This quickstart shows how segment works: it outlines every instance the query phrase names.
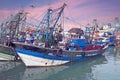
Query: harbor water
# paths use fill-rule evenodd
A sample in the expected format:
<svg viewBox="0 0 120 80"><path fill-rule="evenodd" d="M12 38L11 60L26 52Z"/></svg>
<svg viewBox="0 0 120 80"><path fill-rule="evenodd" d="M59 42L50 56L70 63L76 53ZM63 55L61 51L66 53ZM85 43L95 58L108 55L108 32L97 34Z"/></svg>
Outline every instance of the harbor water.
<svg viewBox="0 0 120 80"><path fill-rule="evenodd" d="M103 55L94 57L91 58L83 61L74 62L59 66L49 67L38 67L26 68L24 64L21 62L0 62L0 80L120 80L120 54L117 50L117 49L113 47L109 47Z"/></svg>

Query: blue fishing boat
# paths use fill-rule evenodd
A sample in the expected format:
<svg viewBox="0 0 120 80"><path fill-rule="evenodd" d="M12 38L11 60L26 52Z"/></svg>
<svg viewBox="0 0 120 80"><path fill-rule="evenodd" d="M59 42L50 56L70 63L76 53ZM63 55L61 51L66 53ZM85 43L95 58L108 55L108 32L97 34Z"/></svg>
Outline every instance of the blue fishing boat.
<svg viewBox="0 0 120 80"><path fill-rule="evenodd" d="M62 41L62 39L63 39L61 34L62 30L58 24L58 21L60 21L60 18L66 5L67 4L63 4L63 6L59 8L54 10L50 9L48 9L47 13L42 20L39 25L38 29L39 30L34 33L35 35L37 32L37 35L42 36L42 40L41 44L33 45L34 41L29 40L27 39L24 44L24 42L20 42L16 41L12 42L12 46L15 50L24 63L27 67L34 66L55 66L64 64L69 62L82 60L86 59L90 57L96 56L101 54L104 53L108 46L106 45L90 44L88 45L86 41L86 39L73 39L69 40L63 47L65 48L60 48L60 46L58 46L58 42ZM51 17L53 13L58 13L53 15L55 16L51 18ZM43 26L44 24L44 28Z"/></svg>
<svg viewBox="0 0 120 80"><path fill-rule="evenodd" d="M30 45L32 44L27 44L16 42L14 42L15 46L15 49L17 53L20 57L27 67L36 66L55 66L64 64L70 62L82 60L95 56L100 55L105 52L105 50L109 47L106 45L99 45L93 44L85 46L83 45L79 47L82 49L76 49L76 47L74 46L70 46L68 47L72 50L64 50L60 48L56 49L48 48L38 46Z"/></svg>
<svg viewBox="0 0 120 80"><path fill-rule="evenodd" d="M33 36L28 33L26 33L27 38L26 36L25 43L23 40L22 42L16 41L12 41L11 43L11 47L13 47L16 52L27 67L36 66L56 66L68 63L69 62L77 61L86 59L94 56L101 55L103 53L104 53L108 46L107 45L89 44L86 41L86 39L70 39L61 49L60 45L58 45L61 40L62 42L64 38L63 38L61 34L62 30L61 28L61 24L60 24L57 22L61 20L60 18L64 9L66 5L67 4L63 4L63 6L59 8L54 10L50 9L48 9L47 13L42 20L39 25L37 29L38 30L34 32L34 35L40 35L37 37L41 37L41 43L37 44L36 39L34 41L31 37ZM56 14L52 15L53 13L58 13ZM82 31L78 33L79 34L81 34ZM80 35L79 36L80 38Z"/></svg>

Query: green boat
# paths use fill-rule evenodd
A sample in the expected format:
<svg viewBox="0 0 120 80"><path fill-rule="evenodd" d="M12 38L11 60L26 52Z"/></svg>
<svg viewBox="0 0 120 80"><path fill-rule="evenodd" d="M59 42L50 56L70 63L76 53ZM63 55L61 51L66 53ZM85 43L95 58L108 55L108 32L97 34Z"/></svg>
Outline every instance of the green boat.
<svg viewBox="0 0 120 80"><path fill-rule="evenodd" d="M24 28L19 28L19 26L23 25L24 21L25 23L26 17L26 13L23 11L21 11L12 16L11 17L10 19L6 19L8 20L4 22L0 25L0 60L6 61L11 60L18 60L19 59L15 51L10 45L12 40L16 40L16 35L18 38L18 33L22 30L19 30Z"/></svg>
<svg viewBox="0 0 120 80"><path fill-rule="evenodd" d="M13 48L11 48L11 47L0 44L0 61L12 61L17 60L17 56Z"/></svg>

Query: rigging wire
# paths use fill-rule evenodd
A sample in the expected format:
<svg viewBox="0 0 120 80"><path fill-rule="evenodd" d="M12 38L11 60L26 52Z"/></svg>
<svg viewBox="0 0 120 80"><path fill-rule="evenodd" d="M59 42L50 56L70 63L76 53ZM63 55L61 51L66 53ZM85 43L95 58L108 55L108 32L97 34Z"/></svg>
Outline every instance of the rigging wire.
<svg viewBox="0 0 120 80"><path fill-rule="evenodd" d="M84 26L84 25L81 24L75 20L74 19L72 16L71 11L67 5L68 12L71 17L71 18L66 17L64 18L75 23L79 25L80 27L80 28Z"/></svg>

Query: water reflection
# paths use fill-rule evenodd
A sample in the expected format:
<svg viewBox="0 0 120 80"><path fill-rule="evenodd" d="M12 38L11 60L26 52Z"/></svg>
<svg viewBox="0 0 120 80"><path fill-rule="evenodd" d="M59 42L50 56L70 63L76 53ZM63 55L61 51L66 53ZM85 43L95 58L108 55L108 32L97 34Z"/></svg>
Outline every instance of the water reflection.
<svg viewBox="0 0 120 80"><path fill-rule="evenodd" d="M66 68L68 68L68 66L63 66L49 67L45 67L31 68L26 68L22 63L18 65L15 65L13 62L9 63L9 65L7 69L6 70L2 70L5 69L6 65L7 64L8 66L8 61L6 64L6 62L4 62L4 66L2 65L0 73L0 80L39 80L44 79L52 75L56 74L60 71ZM1 65L3 62L0 62ZM12 65L11 67L9 66Z"/></svg>
<svg viewBox="0 0 120 80"><path fill-rule="evenodd" d="M94 68L92 68L92 73L94 74L93 77L95 80L120 80L120 73L119 75L120 71L119 68L120 70L120 57L119 56L120 54L115 47L110 47L107 52L107 56L106 54L105 57L107 61L107 63L106 64L96 65L96 67Z"/></svg>
<svg viewBox="0 0 120 80"><path fill-rule="evenodd" d="M23 73L22 73L24 70L23 66L22 68L23 64L20 62L0 62L0 80L21 80L19 78L21 77Z"/></svg>
<svg viewBox="0 0 120 80"><path fill-rule="evenodd" d="M24 76L23 75L22 80L77 80L81 79L83 80L87 80L91 79L93 75L91 74L92 72L92 67L96 67L94 66L100 64L105 63L103 62L107 60L102 56L96 56L98 57L94 57L91 59L80 62L69 63L69 64L61 66L51 67L31 68L27 68L25 69Z"/></svg>
<svg viewBox="0 0 120 80"><path fill-rule="evenodd" d="M5 71L1 71L0 74L0 76L1 80L77 80L81 79L84 80L88 80L92 78L90 77L94 75L91 74L92 70L92 67L96 67L94 66L100 64L104 63L105 59L103 56L97 56L99 57L94 57L91 59L85 60L85 61L70 63L62 66L50 67L45 67L31 68L27 68L24 66L25 65L21 63L21 64L17 66L12 68Z"/></svg>
<svg viewBox="0 0 120 80"><path fill-rule="evenodd" d="M59 66L55 67L45 67L31 68L26 68L25 72L24 73L24 77L23 75L22 80L41 80L46 79L46 78L56 74L65 69L69 67L67 66Z"/></svg>
<svg viewBox="0 0 120 80"><path fill-rule="evenodd" d="M20 65L22 63L20 62L13 62L9 61L7 62L1 61L0 64L0 73L1 73L8 70Z"/></svg>
<svg viewBox="0 0 120 80"><path fill-rule="evenodd" d="M77 62L70 65L69 68L65 69L62 71L54 75L49 77L46 79L44 80L91 80L93 75L92 72L92 67L95 67L95 65L103 64L106 59L102 56L96 56L98 57L94 57L91 59L80 62Z"/></svg>
<svg viewBox="0 0 120 80"><path fill-rule="evenodd" d="M76 62L70 63L65 65L53 67L44 67L30 68L26 68L22 63L19 65L13 65L12 67L8 66L7 68L5 67L9 64L1 63L0 61L0 78L1 78L0 80L119 80L120 78L120 69L119 71L120 65L120 56L119 58L120 53L118 52L117 51L114 47L110 47L104 54L104 56L99 56L93 57L87 60ZM5 65L1 67L3 64Z"/></svg>
<svg viewBox="0 0 120 80"><path fill-rule="evenodd" d="M120 49L118 48L116 48L115 56L120 59Z"/></svg>

